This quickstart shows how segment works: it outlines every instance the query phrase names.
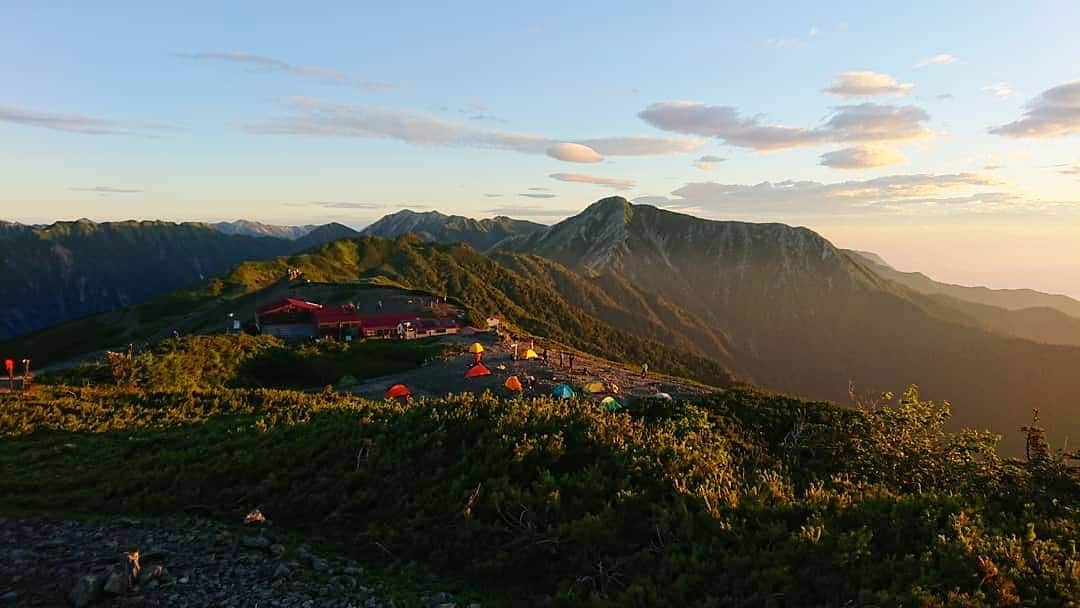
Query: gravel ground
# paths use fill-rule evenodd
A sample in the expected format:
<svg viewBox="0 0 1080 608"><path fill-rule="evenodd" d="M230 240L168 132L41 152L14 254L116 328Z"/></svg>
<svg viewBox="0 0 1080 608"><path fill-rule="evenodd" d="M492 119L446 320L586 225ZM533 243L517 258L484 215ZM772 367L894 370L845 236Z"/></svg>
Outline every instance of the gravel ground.
<svg viewBox="0 0 1080 608"><path fill-rule="evenodd" d="M447 336L444 340L462 342L468 344L478 340L484 347L483 364L493 371L491 376L467 379L463 376L473 364L473 354L464 354L433 362L416 369L374 379L343 389L366 398L381 399L386 389L395 384L402 383L409 387L415 396L440 397L453 393L491 391L498 395L511 395L502 385L510 375L517 375L523 383L527 375L533 375L537 380L535 388L524 390L524 396L548 395L556 384L567 383L582 397L580 389L585 383L598 380L619 386L619 394L608 393L592 396L595 402L610 394L618 398L653 396L658 390L677 398L708 394L709 389L650 373L644 377L603 360L576 354L572 371L569 367L569 357L565 356L561 366L557 350L548 349L548 360L536 359L529 361L513 359L511 349L496 341L492 334L479 334L475 336ZM526 339L519 342L519 354L523 355L531 342L539 356L544 354L543 340L530 341Z"/></svg>
<svg viewBox="0 0 1080 608"><path fill-rule="evenodd" d="M231 526L200 519L138 519L116 518L101 522L0 518L0 606L234 607L373 608L396 606L393 601L385 599L357 562L318 556L302 545L288 551L272 528ZM447 593L433 593L421 603L430 608L449 608L456 605ZM132 551L139 551L139 575L128 578Z"/></svg>

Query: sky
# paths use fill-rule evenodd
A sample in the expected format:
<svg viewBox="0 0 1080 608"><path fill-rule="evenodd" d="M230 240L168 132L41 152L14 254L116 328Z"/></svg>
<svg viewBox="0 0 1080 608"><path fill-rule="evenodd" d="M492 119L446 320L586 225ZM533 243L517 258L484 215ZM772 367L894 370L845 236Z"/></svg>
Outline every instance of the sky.
<svg viewBox="0 0 1080 608"><path fill-rule="evenodd" d="M0 8L0 219L37 223L66 219L256 220L290 225L336 221L358 227L403 208L485 217L502 214L551 224L610 194L710 219L777 222L810 227L842 247L875 251L900 270L919 270L939 280L996 287L1027 287L1080 297L1080 35L1080 5L1073 1L987 4L980 2L843 3L703 2L390 3L30 2L6 0Z"/></svg>

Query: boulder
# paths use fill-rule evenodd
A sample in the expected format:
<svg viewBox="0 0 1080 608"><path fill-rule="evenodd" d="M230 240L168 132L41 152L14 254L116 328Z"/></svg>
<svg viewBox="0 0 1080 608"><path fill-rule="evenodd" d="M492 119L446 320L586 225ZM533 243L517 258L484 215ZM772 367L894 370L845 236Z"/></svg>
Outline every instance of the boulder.
<svg viewBox="0 0 1080 608"><path fill-rule="evenodd" d="M104 576L98 575L85 575L78 578L68 597L69 602L76 608L84 608L100 598L103 592L106 580Z"/></svg>

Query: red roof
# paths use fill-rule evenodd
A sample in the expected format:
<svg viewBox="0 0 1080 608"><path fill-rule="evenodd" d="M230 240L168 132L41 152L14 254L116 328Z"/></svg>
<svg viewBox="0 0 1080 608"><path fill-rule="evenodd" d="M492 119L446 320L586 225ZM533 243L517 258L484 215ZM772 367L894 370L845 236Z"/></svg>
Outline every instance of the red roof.
<svg viewBox="0 0 1080 608"><path fill-rule="evenodd" d="M263 306L258 310L258 314L263 315L302 310L314 311L322 309L322 305L294 298L287 297L273 303Z"/></svg>
<svg viewBox="0 0 1080 608"><path fill-rule="evenodd" d="M330 325L358 323L362 325L367 325L363 321L363 317L357 313L355 307L345 306L336 306L332 307L326 307L314 312L313 316L317 325Z"/></svg>

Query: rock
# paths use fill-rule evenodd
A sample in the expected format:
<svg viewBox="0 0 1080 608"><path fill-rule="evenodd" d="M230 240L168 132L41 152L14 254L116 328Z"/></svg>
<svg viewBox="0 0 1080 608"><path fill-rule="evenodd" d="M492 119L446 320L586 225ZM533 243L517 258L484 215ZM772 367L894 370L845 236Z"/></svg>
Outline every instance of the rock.
<svg viewBox="0 0 1080 608"><path fill-rule="evenodd" d="M450 594L446 592L439 592L422 600L430 607L428 608L437 608L442 604L449 603L452 598Z"/></svg>
<svg viewBox="0 0 1080 608"><path fill-rule="evenodd" d="M284 563L279 563L275 569L272 576L276 579L286 578L290 576L291 572L290 568Z"/></svg>
<svg viewBox="0 0 1080 608"><path fill-rule="evenodd" d="M268 538L261 536L245 536L241 541L242 546L253 549L266 550L271 546L271 542Z"/></svg>
<svg viewBox="0 0 1080 608"><path fill-rule="evenodd" d="M97 575L85 575L78 578L73 588L68 595L69 602L76 608L84 608L100 598L102 594L105 582L105 577Z"/></svg>
<svg viewBox="0 0 1080 608"><path fill-rule="evenodd" d="M14 591L10 591L0 596L0 604L14 604L18 599L18 593Z"/></svg>
<svg viewBox="0 0 1080 608"><path fill-rule="evenodd" d="M311 569L320 572L326 572L330 570L330 565L327 560L315 557L312 557L309 562Z"/></svg>
<svg viewBox="0 0 1080 608"><path fill-rule="evenodd" d="M142 569L137 578L136 584L140 586L144 586L158 578L164 573L164 568L160 565L155 565L155 566Z"/></svg>
<svg viewBox="0 0 1080 608"><path fill-rule="evenodd" d="M188 576L183 576L179 578L178 582L181 584L187 584L190 580Z"/></svg>
<svg viewBox="0 0 1080 608"><path fill-rule="evenodd" d="M285 546L280 544L273 544L269 546L269 551L274 557L279 558L285 554L286 550Z"/></svg>
<svg viewBox="0 0 1080 608"><path fill-rule="evenodd" d="M361 576L364 572L362 568L351 566L342 568L342 573L350 576Z"/></svg>
<svg viewBox="0 0 1080 608"><path fill-rule="evenodd" d="M108 593L115 595L121 595L128 592L130 585L130 577L124 572L113 570L108 576L104 585L103 590Z"/></svg>

